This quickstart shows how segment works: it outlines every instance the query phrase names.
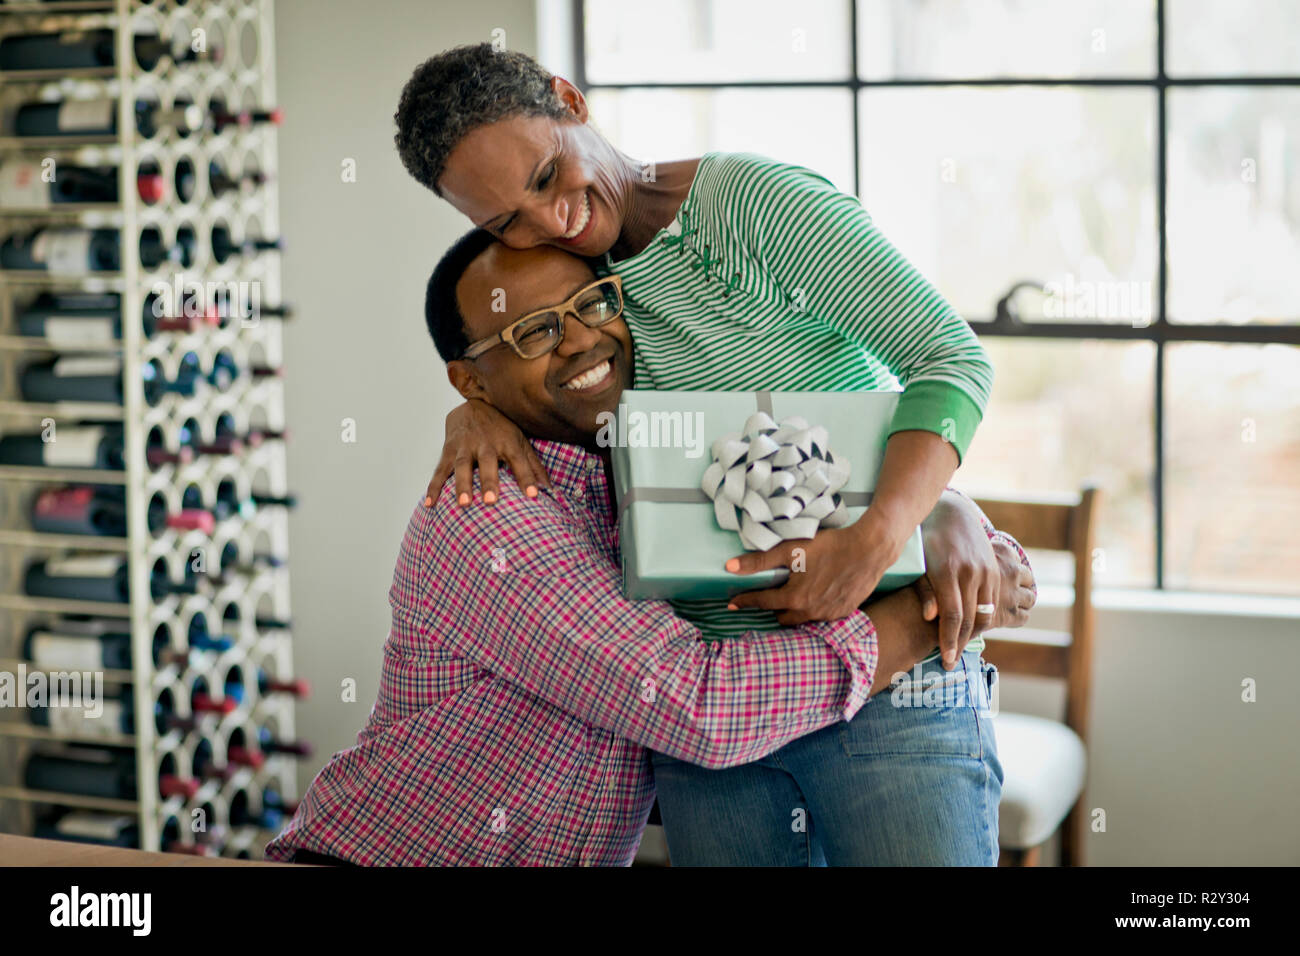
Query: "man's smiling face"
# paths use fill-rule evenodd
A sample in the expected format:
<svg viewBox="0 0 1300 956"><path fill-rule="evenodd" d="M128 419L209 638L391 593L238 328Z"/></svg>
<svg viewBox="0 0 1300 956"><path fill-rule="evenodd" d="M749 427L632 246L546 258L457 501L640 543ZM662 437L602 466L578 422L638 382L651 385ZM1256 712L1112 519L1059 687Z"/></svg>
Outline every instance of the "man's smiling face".
<svg viewBox="0 0 1300 956"><path fill-rule="evenodd" d="M508 345L502 344L470 360L458 360L448 364L449 377L463 396L488 401L530 436L592 446L599 427L598 414L616 411L623 389L631 384L632 339L621 316L595 329L583 325L572 313L564 316L564 337L553 351L534 359L523 359ZM493 336L525 315L564 302L596 278L583 260L547 245L519 251L494 242L469 265L455 290L470 342Z"/></svg>

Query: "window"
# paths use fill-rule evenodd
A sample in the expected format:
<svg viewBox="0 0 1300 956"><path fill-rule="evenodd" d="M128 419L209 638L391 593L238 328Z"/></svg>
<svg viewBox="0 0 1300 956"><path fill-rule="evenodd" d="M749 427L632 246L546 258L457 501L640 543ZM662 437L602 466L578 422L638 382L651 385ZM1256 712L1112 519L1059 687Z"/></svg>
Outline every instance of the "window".
<svg viewBox="0 0 1300 956"><path fill-rule="evenodd" d="M993 399L957 480L973 493L1075 491L1087 480L1104 488L1099 584L1300 595L1300 388L1300 3L1288 0L1072 0L1067 5L1024 0L665 0L655 4L575 0L575 81L587 92L594 121L616 146L640 160L665 160L721 149L754 151L810 166L861 199L883 230L978 330L998 369Z"/></svg>

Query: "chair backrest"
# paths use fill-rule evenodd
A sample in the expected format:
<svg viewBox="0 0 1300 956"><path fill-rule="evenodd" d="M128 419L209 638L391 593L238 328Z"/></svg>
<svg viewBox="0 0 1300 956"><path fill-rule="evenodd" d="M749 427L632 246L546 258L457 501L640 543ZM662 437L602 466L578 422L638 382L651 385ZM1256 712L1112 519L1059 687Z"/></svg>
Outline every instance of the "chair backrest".
<svg viewBox="0 0 1300 956"><path fill-rule="evenodd" d="M1023 499L975 499L995 527L1013 536L1026 549L1072 552L1074 559L1074 599L1067 633L1028 628L987 632L984 656L1004 673L1032 675L1063 679L1067 686L1065 722L1086 744L1089 712L1094 618L1092 601L1093 559L1099 491L1089 484L1076 496Z"/></svg>

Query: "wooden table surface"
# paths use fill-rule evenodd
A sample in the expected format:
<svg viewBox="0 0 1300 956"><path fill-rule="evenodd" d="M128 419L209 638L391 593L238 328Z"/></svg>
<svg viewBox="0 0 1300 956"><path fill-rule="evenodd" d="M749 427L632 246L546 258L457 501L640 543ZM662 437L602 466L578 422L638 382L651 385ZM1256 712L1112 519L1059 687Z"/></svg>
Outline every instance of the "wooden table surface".
<svg viewBox="0 0 1300 956"><path fill-rule="evenodd" d="M29 866L73 867L179 867L210 866L287 866L296 867L302 864L284 864L222 858L211 858L182 854L146 852L138 850L67 841L41 839L0 833L0 867Z"/></svg>

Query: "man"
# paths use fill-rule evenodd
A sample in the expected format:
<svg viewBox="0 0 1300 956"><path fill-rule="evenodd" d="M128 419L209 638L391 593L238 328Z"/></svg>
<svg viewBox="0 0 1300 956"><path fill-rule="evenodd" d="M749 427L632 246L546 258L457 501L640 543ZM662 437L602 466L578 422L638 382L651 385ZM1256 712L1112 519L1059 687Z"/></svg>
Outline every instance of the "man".
<svg viewBox="0 0 1300 956"><path fill-rule="evenodd" d="M711 768L735 767L758 759L811 732L851 719L872 692L886 687L874 675L906 670L937 644L937 624L924 621L917 592L906 588L842 619L707 643L663 601L627 601L621 594L615 511L607 452L596 445L599 412L614 410L631 374L632 341L608 287L597 287L585 262L551 247L513 251L475 230L450 249L431 278L426 312L431 334L461 395L489 400L530 434L554 484L529 498L503 473L500 498L489 507L460 509L450 481L431 509L417 502L401 549L390 595L392 626L385 650L379 697L355 747L335 755L311 785L291 823L266 849L271 860L328 858L363 865L460 864L627 865L635 853L655 793L645 748ZM998 539L1005 582L995 626L1022 623L1028 598L1017 548ZM530 315L563 303L561 322Z"/></svg>

